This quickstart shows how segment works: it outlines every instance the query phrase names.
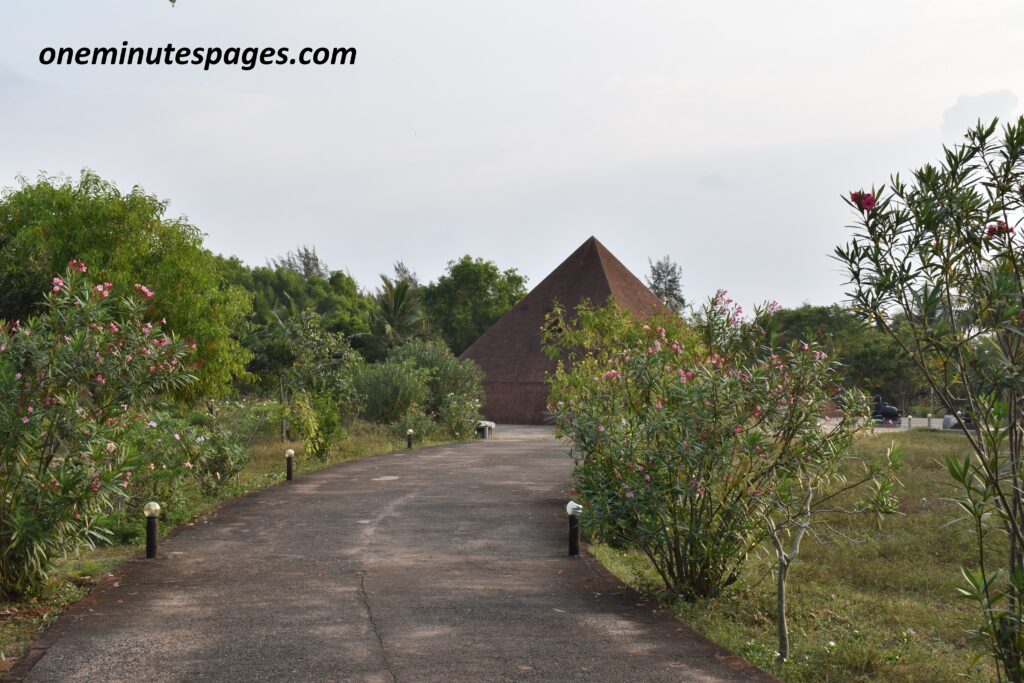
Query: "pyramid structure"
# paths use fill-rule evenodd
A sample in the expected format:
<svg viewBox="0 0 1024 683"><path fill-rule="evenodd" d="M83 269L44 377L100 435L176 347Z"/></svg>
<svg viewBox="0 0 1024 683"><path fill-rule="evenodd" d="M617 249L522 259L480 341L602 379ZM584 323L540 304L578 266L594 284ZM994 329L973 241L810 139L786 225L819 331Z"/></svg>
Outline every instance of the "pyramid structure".
<svg viewBox="0 0 1024 683"><path fill-rule="evenodd" d="M547 314L553 310L556 302L571 312L585 299L600 307L610 298L640 319L671 312L655 295L594 237L590 237L526 296L474 342L459 358L475 361L483 370L486 398L483 413L489 420L509 424L541 424L546 422L546 407L549 389L544 378L557 365L542 352L541 331Z"/></svg>

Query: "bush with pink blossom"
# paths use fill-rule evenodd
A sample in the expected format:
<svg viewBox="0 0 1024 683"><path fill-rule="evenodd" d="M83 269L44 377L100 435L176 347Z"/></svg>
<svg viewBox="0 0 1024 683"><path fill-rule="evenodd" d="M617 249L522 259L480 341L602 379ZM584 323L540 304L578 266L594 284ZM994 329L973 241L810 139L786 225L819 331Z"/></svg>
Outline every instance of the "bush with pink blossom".
<svg viewBox="0 0 1024 683"><path fill-rule="evenodd" d="M146 413L154 397L183 387L193 379L186 368L192 345L163 332L161 322L146 320L152 294L142 285L90 281L84 264L73 260L65 274L53 278L40 313L28 321L0 322L0 502L0 591L14 595L33 589L46 578L54 557L109 538L103 522L117 501L127 498L144 456L130 445L127 436L148 420Z"/></svg>

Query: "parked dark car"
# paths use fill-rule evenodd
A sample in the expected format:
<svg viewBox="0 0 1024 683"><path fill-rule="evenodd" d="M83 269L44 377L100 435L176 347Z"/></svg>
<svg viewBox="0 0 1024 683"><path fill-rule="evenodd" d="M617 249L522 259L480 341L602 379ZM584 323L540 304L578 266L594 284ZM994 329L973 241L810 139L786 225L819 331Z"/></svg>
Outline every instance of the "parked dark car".
<svg viewBox="0 0 1024 683"><path fill-rule="evenodd" d="M898 409L894 406L885 402L881 396L876 395L871 417L878 424L889 426L900 426L902 419Z"/></svg>

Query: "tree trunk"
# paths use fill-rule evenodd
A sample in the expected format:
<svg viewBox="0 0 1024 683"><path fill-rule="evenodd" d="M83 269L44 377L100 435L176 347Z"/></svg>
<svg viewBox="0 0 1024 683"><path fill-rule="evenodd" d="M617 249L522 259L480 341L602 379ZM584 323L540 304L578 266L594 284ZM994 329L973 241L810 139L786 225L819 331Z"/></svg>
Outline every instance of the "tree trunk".
<svg viewBox="0 0 1024 683"><path fill-rule="evenodd" d="M779 642L778 649L778 661L783 662L787 660L789 647L788 628L786 617L786 580L788 572L788 560L784 555L780 555L777 573L777 595L776 616Z"/></svg>

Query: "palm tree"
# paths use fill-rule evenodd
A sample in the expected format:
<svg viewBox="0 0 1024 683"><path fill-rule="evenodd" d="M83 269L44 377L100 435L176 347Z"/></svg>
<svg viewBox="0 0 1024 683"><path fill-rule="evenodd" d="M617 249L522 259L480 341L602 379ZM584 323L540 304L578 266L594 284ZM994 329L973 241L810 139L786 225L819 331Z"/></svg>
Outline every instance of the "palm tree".
<svg viewBox="0 0 1024 683"><path fill-rule="evenodd" d="M381 275L382 287L375 296L377 308L369 312L369 332L357 335L365 341L372 356L382 358L391 349L400 345L411 339L424 336L426 331L426 319L423 313L420 298L420 290L410 281L405 279L394 281L385 275Z"/></svg>

